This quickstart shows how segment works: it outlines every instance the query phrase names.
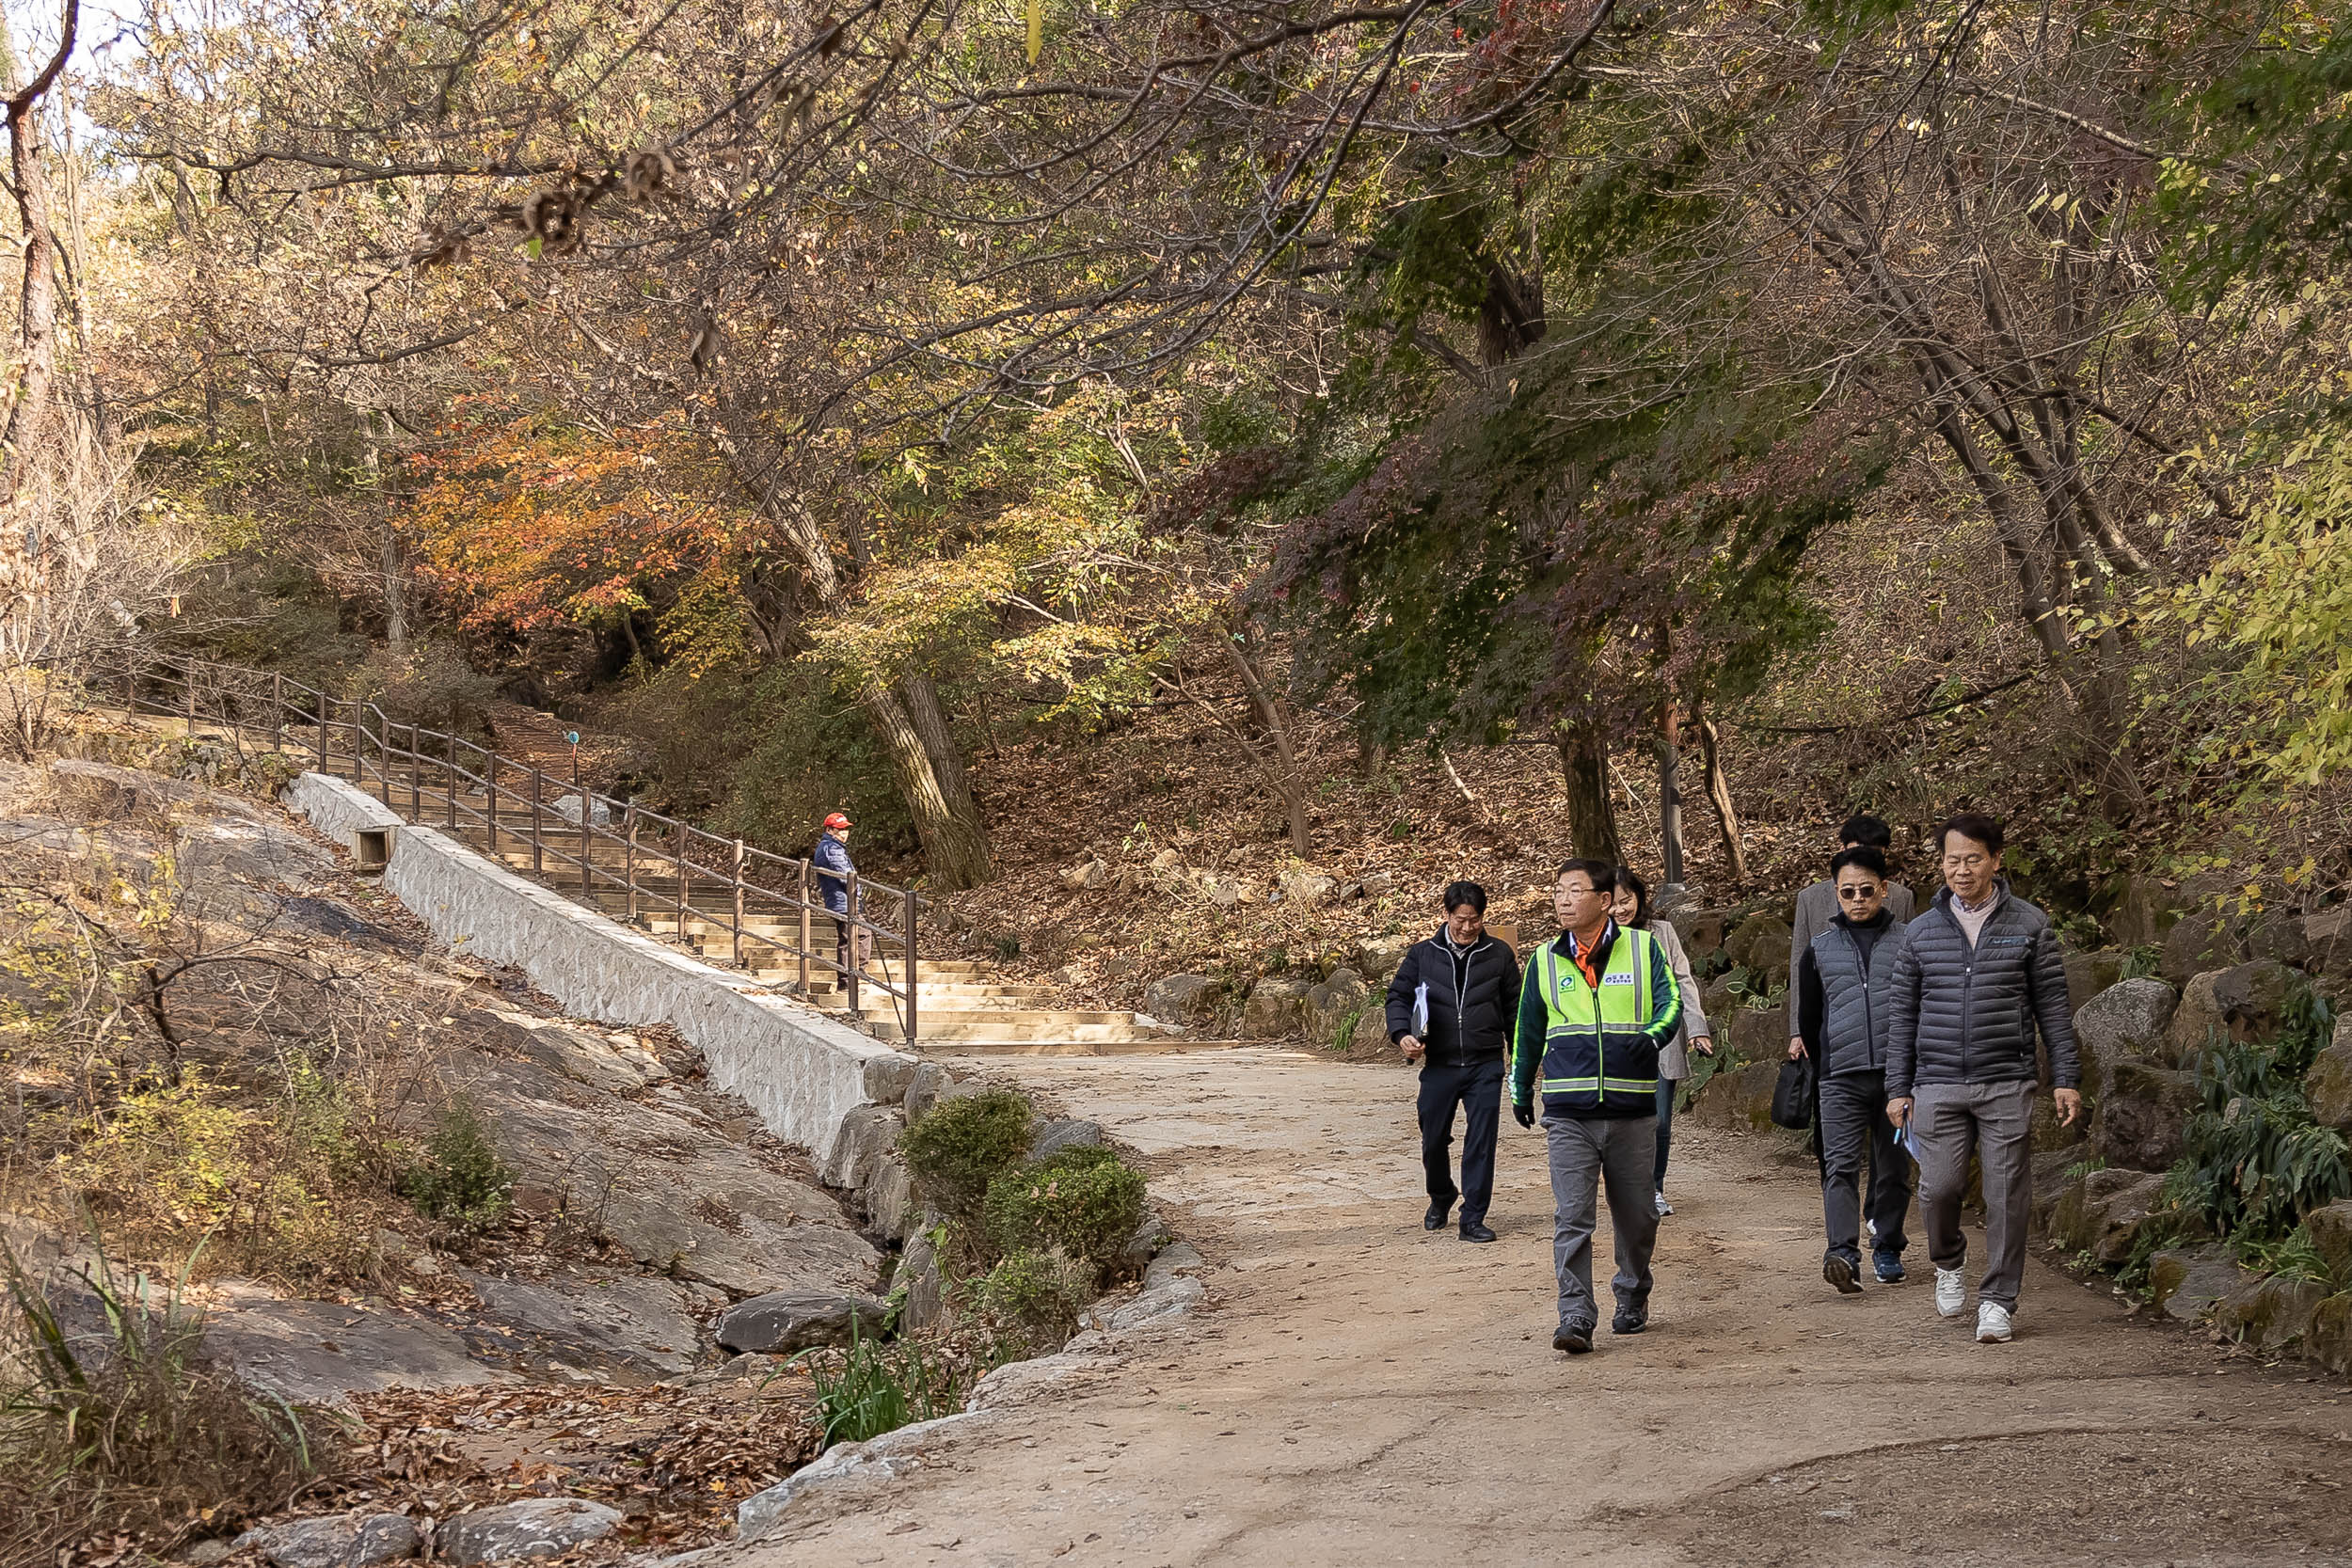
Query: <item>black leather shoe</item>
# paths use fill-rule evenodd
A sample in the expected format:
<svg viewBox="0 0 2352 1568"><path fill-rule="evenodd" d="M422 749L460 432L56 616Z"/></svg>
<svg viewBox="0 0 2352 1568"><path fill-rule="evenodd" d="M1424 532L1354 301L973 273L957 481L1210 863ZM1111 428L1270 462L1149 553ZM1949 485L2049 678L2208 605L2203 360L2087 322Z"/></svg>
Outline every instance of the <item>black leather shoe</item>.
<svg viewBox="0 0 2352 1568"><path fill-rule="evenodd" d="M1555 1350L1574 1354L1587 1354L1592 1350L1593 1324L1581 1323L1572 1323L1561 1325L1556 1332L1552 1343Z"/></svg>
<svg viewBox="0 0 2352 1568"><path fill-rule="evenodd" d="M1825 1280L1842 1293L1861 1293L1862 1288L1856 1277L1857 1272L1853 1264L1839 1255L1833 1253L1825 1256L1823 1274Z"/></svg>
<svg viewBox="0 0 2352 1568"><path fill-rule="evenodd" d="M1460 1227L1459 1232L1461 1240L1471 1243L1493 1243L1496 1239L1496 1233L1483 1223L1466 1222Z"/></svg>
<svg viewBox="0 0 2352 1568"><path fill-rule="evenodd" d="M1646 1307L1633 1308L1620 1307L1613 1318L1612 1330L1613 1334L1624 1336L1636 1335L1645 1331L1647 1321Z"/></svg>
<svg viewBox="0 0 2352 1568"><path fill-rule="evenodd" d="M1433 1204L1424 1215L1424 1229L1433 1232L1442 1228L1447 1224L1451 1204Z"/></svg>

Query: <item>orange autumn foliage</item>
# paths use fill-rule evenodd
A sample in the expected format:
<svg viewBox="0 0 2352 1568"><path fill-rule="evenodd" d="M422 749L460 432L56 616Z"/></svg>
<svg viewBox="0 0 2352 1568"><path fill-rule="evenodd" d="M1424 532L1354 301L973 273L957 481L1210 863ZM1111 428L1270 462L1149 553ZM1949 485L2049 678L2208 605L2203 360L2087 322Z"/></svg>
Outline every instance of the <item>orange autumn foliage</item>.
<svg viewBox="0 0 2352 1568"><path fill-rule="evenodd" d="M423 558L422 575L459 607L461 626L473 632L516 635L564 627L610 628L648 611L664 652L701 671L743 652L739 581L756 519L726 496L726 475L674 420L659 420L602 433L581 427L551 410L523 411L467 399L429 449L410 460L421 483L405 512L404 525Z"/></svg>

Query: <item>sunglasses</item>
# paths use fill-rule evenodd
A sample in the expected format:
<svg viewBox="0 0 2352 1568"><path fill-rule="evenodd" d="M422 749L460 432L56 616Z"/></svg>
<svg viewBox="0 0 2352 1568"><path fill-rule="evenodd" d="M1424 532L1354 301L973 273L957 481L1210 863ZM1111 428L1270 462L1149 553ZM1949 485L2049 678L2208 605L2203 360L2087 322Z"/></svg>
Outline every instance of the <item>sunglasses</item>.
<svg viewBox="0 0 2352 1568"><path fill-rule="evenodd" d="M1883 890L1877 888L1841 887L1836 890L1837 895L1841 901L1860 901L1867 898L1879 895Z"/></svg>

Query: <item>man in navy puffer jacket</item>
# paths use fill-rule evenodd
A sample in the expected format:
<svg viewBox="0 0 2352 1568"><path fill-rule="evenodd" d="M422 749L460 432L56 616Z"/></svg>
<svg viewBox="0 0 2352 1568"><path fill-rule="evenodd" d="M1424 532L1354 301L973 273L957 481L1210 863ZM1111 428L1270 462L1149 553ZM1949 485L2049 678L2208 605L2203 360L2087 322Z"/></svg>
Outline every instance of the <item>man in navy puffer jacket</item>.
<svg viewBox="0 0 2352 1568"><path fill-rule="evenodd" d="M2009 1341L2022 1277L2030 1206L2030 1118L2039 1072L2035 1033L2047 1045L2058 1118L2069 1125L2081 1115L2080 1076L2061 955L2043 911L2011 895L2000 874L2003 832L1991 817L1965 812L1950 818L1937 834L1945 886L1927 912L1911 922L1892 976L1885 1072L1888 1118L1908 1128L1921 1173L1919 1196L1941 1316L1957 1317L1966 1304L1960 1211L1971 1152L1980 1155L1989 1259L1979 1288L1979 1342Z"/></svg>

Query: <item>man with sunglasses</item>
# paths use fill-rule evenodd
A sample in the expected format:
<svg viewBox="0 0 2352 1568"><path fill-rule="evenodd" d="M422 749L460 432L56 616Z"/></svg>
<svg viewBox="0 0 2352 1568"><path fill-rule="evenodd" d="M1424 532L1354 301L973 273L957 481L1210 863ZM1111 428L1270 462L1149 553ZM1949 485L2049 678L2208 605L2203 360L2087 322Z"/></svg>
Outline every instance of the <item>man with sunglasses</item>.
<svg viewBox="0 0 2352 1568"><path fill-rule="evenodd" d="M1798 994L1799 966L1811 942L1830 927L1840 909L1833 876L1804 888L1797 896L1792 931L1788 993L1792 1009ZM1842 824L1838 832L1839 852L1855 847L1870 847L1887 855L1891 845L1891 830L1883 820L1868 813L1856 813ZM1912 890L1899 881L1887 881L1883 902L1898 926L1913 918L1916 903ZM1792 1056L1802 1048L1792 1015L1789 1045Z"/></svg>
<svg viewBox="0 0 2352 1568"><path fill-rule="evenodd" d="M1822 1276L1844 1294L1860 1292L1861 1169L1867 1152L1870 1169L1869 1198L1874 1275L1883 1285L1903 1281L1904 1219L1911 1198L1909 1160L1897 1143L1897 1129L1886 1114L1885 1062L1891 983L1903 926L1884 905L1888 863L1877 848L1854 846L1832 861L1832 878L1841 908L1829 928L1816 937L1801 958L1795 1006L1800 1038L1789 1047L1790 1059L1809 1053L1819 1071L1819 1124L1826 1245Z"/></svg>

